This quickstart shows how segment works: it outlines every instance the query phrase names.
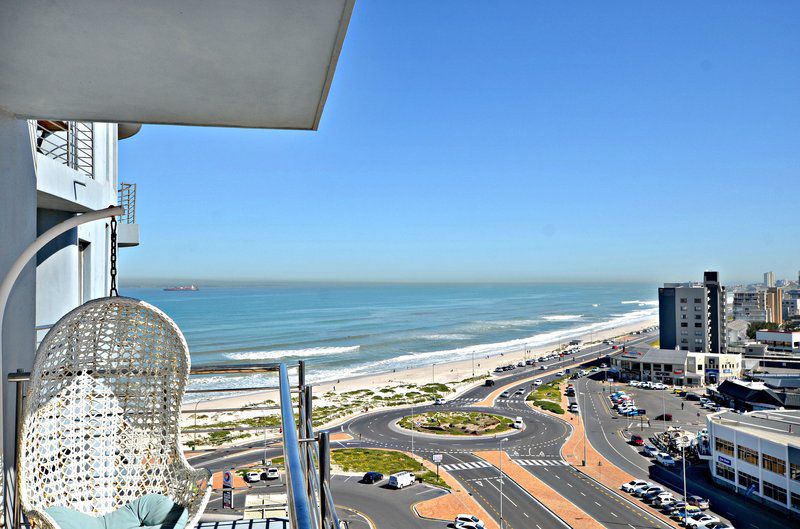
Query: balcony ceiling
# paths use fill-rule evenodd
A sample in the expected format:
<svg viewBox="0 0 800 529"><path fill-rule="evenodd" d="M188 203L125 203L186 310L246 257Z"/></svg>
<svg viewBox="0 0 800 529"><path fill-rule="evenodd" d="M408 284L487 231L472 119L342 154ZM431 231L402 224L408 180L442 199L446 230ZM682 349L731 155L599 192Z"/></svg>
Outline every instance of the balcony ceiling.
<svg viewBox="0 0 800 529"><path fill-rule="evenodd" d="M317 130L355 0L134 0L10 0L0 3L0 107L20 117L119 122Z"/></svg>

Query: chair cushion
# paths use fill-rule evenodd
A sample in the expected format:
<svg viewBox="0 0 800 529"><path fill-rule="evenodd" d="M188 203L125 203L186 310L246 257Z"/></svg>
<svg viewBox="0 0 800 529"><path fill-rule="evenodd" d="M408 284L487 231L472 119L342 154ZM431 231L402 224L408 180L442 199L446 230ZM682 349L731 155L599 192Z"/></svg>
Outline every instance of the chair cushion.
<svg viewBox="0 0 800 529"><path fill-rule="evenodd" d="M165 496L158 494L146 494L140 498L112 512L100 517L94 517L65 507L55 506L46 509L45 512L53 518L61 529L136 529L144 527L150 529L183 529L188 521L188 511Z"/></svg>

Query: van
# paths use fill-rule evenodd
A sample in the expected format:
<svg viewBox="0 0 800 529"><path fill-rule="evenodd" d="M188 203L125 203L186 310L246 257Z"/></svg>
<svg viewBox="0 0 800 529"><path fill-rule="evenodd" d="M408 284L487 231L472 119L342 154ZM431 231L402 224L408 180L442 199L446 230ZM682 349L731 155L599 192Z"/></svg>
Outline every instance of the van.
<svg viewBox="0 0 800 529"><path fill-rule="evenodd" d="M415 481L415 475L408 471L402 471L396 473L389 476L389 487L397 489L401 489L407 486L412 485Z"/></svg>

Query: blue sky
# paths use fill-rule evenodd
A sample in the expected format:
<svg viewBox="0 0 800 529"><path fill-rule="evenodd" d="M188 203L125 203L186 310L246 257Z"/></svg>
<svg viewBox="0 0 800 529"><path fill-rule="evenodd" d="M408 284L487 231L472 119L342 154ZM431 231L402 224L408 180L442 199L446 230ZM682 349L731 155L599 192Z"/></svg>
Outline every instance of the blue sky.
<svg viewBox="0 0 800 529"><path fill-rule="evenodd" d="M154 278L262 280L473 281L670 281L700 279L704 269L720 269L724 280L755 281L768 269L780 277L796 277L800 262L798 246L800 167L800 3L791 1L721 2L399 2L358 1L318 132L301 132L150 126L120 145L119 179L138 183L137 218L141 226L141 247L122 251L122 274L131 280Z"/></svg>

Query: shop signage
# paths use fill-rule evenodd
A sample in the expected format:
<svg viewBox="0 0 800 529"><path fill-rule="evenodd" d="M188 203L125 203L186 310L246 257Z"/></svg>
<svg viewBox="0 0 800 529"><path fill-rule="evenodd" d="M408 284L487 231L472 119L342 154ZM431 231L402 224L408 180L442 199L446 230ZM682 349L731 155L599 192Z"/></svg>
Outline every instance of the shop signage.
<svg viewBox="0 0 800 529"><path fill-rule="evenodd" d="M732 465L732 461L731 460L727 458L722 456L718 456L718 461L725 464L730 466Z"/></svg>

